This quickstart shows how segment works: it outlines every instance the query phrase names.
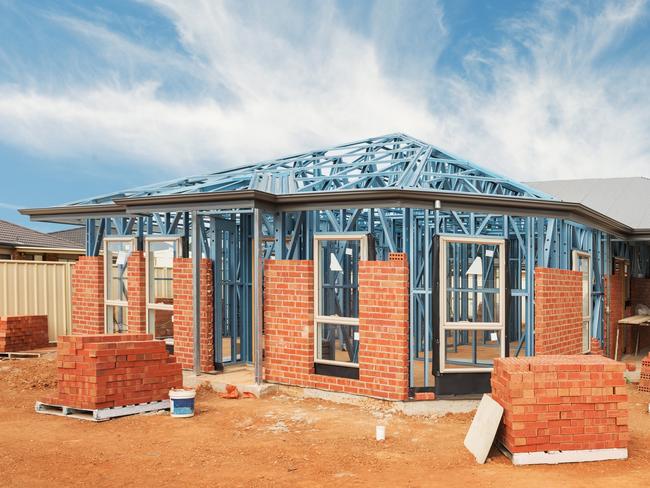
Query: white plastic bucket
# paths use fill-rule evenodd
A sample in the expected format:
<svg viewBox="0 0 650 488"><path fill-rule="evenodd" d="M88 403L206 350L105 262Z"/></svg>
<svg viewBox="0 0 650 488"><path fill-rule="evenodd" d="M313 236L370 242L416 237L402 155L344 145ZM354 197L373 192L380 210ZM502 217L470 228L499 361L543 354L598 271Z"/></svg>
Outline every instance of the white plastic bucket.
<svg viewBox="0 0 650 488"><path fill-rule="evenodd" d="M170 412L171 416L181 418L194 416L195 398L196 394L195 390L183 389L171 389L169 393L170 401Z"/></svg>

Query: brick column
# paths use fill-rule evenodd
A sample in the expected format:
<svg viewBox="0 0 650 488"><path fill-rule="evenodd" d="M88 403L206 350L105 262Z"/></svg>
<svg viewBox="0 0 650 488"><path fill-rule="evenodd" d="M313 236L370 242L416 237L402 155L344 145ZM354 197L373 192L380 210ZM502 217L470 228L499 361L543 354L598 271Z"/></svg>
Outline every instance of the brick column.
<svg viewBox="0 0 650 488"><path fill-rule="evenodd" d="M127 269L127 283L128 309L127 324L129 333L146 333L146 278L145 257L143 251L133 251L129 257Z"/></svg>
<svg viewBox="0 0 650 488"><path fill-rule="evenodd" d="M174 308L174 355L183 368L193 368L193 298L192 275L192 258L175 258L173 269ZM214 316L212 260L208 259L201 259L200 268L200 291L201 371L214 371Z"/></svg>
<svg viewBox="0 0 650 488"><path fill-rule="evenodd" d="M582 354L583 350L582 341L582 277L580 272L560 269L536 267L534 271L535 329L535 355Z"/></svg>
<svg viewBox="0 0 650 488"><path fill-rule="evenodd" d="M617 326L618 321L625 317L624 302L624 275L621 269L614 272L615 273L605 278L605 304L606 310L609 309L609 323L607 329L607 337L609 356L613 358L616 338ZM619 352L617 357L620 358L626 336L622 333L619 342Z"/></svg>
<svg viewBox="0 0 650 488"><path fill-rule="evenodd" d="M314 263L309 260L266 260L264 272L264 381L307 387L310 383L310 376L314 369L313 343L314 339L314 300L313 283Z"/></svg>
<svg viewBox="0 0 650 488"><path fill-rule="evenodd" d="M104 256L81 256L78 261L73 267L72 276L72 328L73 334L104 334Z"/></svg>
<svg viewBox="0 0 650 488"><path fill-rule="evenodd" d="M409 275L408 264L404 253L390 253L388 261L360 261L359 266L359 297L360 343L359 352L360 380L372 386L374 395L393 400L407 400L409 381L408 374L409 353L408 349L409 335Z"/></svg>

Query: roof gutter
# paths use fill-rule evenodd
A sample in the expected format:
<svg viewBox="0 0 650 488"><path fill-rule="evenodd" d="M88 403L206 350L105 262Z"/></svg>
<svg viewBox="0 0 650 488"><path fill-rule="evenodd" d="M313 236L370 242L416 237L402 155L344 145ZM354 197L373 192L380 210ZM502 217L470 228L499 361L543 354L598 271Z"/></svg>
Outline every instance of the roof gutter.
<svg viewBox="0 0 650 488"><path fill-rule="evenodd" d="M72 254L76 255L81 254L85 254L86 250L79 248L63 248L27 246L16 246L15 250L19 252L41 253L54 254Z"/></svg>
<svg viewBox="0 0 650 488"><path fill-rule="evenodd" d="M21 214L30 216L32 220L56 222L68 222L79 219L146 214L158 211L179 211L246 208L264 208L288 211L323 209L376 207L383 208L397 207L430 208L435 201L440 201L443 210L478 211L511 215L556 217L567 219L586 224L622 238L637 240L650 239L650 229L635 229L579 203L505 196L404 189L365 189L344 191L300 193L280 195L254 190L240 190L225 192L166 195L116 199L115 204L109 204L66 207L56 207L20 210Z"/></svg>

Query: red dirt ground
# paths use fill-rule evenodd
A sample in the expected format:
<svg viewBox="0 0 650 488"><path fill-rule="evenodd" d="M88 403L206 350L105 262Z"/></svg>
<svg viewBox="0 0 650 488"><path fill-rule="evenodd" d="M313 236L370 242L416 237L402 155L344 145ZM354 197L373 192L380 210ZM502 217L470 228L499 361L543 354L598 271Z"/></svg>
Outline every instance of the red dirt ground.
<svg viewBox="0 0 650 488"><path fill-rule="evenodd" d="M650 472L650 416L647 412L650 394L639 394L630 386L631 433L630 460L555 466L515 467L499 452L493 451L486 465L478 465L462 445L472 415L451 415L438 419L429 419L391 415L371 404L364 406L339 405L323 401L299 399L281 395L260 400L226 400L202 390L197 401L198 415L190 419L174 419L167 414L134 416L100 423L36 414L33 410L34 402L55 388L54 366L51 360L0 361L0 486L32 487L85 486L219 486L240 487L293 486L389 486L393 487L458 486L510 487L561 486L581 487L646 486ZM387 425L387 440L381 444L374 440L374 428L378 421Z"/></svg>

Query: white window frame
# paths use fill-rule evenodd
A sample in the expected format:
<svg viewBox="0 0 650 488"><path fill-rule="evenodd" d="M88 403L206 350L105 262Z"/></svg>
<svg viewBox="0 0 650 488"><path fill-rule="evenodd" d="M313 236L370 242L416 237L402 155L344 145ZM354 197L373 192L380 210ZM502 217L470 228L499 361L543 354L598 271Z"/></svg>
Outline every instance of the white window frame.
<svg viewBox="0 0 650 488"><path fill-rule="evenodd" d="M313 239L314 271L314 324L313 328L314 334L314 363L327 364L354 368L358 368L359 364L355 363L331 360L318 359L319 342L318 326L327 324L338 325L359 326L359 318L320 315L320 304L322 300L322 274L320 266L321 241L352 241L356 240L360 242L359 249L359 261L368 261L368 235L364 233L351 233L316 234ZM359 341L363 338L360 333Z"/></svg>
<svg viewBox="0 0 650 488"><path fill-rule="evenodd" d="M574 249L572 252L572 270L581 272L578 265L579 258L586 258L588 261L588 274L589 298L588 315L586 316L582 315L584 303L582 302L583 296L581 292L581 325L584 329L585 322L587 322L588 336L586 348L584 344L582 345L584 354L591 352L591 340L593 336L592 332L593 296L593 282L592 258L591 253ZM583 336L581 333L581 340ZM581 278L581 284L582 282L582 276Z"/></svg>
<svg viewBox="0 0 650 488"><path fill-rule="evenodd" d="M109 282L109 271L110 269L108 247L109 243L114 242L125 242L131 244L131 253L137 250L136 247L136 240L134 237L120 236L110 236L104 237L102 245L104 254L104 330L106 334L111 334L116 333L113 329L112 323L109 325L108 319L109 315L107 312L109 306L116 307L114 306L124 307L127 312L125 316L126 331L128 334L128 295L126 301L110 299L108 297L110 283ZM127 259L127 287L128 285L128 257Z"/></svg>
<svg viewBox="0 0 650 488"><path fill-rule="evenodd" d="M177 257L180 249L180 237L176 236L149 236L145 238L144 244L145 266L145 284L146 290L145 294L146 298L146 329L148 334L155 334L155 330L152 328L156 325L150 323L150 310L158 310L173 311L173 304L157 304L152 302L151 289L150 287L151 275L149 252L150 248L149 245L153 242L169 242L174 244L174 256ZM173 295L173 280L172 282L172 297ZM172 323L173 321L173 314L172 316Z"/></svg>
<svg viewBox="0 0 650 488"><path fill-rule="evenodd" d="M505 357L506 336L505 338L506 311L505 304L506 300L505 249L505 240L496 238L456 236L440 236L439 267L439 326L440 330L439 334L440 368L441 373L456 373L491 372L494 368L479 368L475 367L459 368L446 368L446 332L456 330L483 331L494 331L499 333L501 345L500 350L500 356ZM447 320L447 244L455 242L473 244L497 245L499 249L499 276L501 281L499 291L499 322L480 322L458 321L451 322Z"/></svg>

